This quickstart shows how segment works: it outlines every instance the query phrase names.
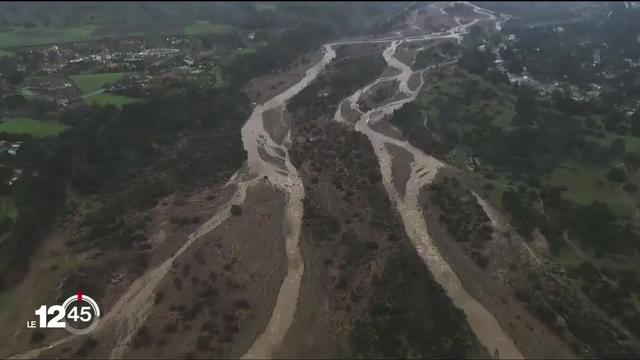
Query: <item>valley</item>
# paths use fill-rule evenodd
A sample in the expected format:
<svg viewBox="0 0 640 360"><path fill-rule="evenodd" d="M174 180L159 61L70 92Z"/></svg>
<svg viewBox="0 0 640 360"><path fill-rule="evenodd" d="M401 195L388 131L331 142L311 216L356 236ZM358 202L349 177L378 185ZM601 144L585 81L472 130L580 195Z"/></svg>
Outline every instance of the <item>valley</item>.
<svg viewBox="0 0 640 360"><path fill-rule="evenodd" d="M200 68L166 86L150 86L143 97L123 82L149 80L123 73L69 75L81 94L74 98L77 106L108 125L84 126L76 113L65 112L67 130L47 141L69 153L83 154L70 169L71 192L53 230L33 244L31 265L7 275L6 301L12 312L0 315L7 326L0 330L0 355L13 358L87 357L156 358L571 358L616 357L634 358L640 350L636 324L638 272L631 254L614 269L603 259L636 240L633 186L637 170L624 142L610 151L582 139L584 118L594 119L586 132L601 139L602 123L608 135L624 133L628 121L633 135L636 112L627 121L617 108L580 113L578 101L553 89L570 89L575 73L561 82L542 60L526 68L522 54L532 49L511 39L511 31L534 38L529 32L548 26L579 24L595 14L520 29L518 19L493 3L440 2L403 4L399 11L364 34L345 30L342 36L324 36L311 25L299 33L286 33L296 51L261 45L243 55L234 48L213 60L198 59L216 76L200 77ZM100 300L103 316L91 334L80 338L61 329L37 336L20 325L35 301L61 297L61 292L80 287ZM601 164L622 159L604 176L627 187L618 200L627 205L610 211L606 202L573 203L584 194L582 188L572 188L569 200L557 186L572 179L561 174L561 164L581 165L588 159ZM122 155L113 155L106 142L102 158L91 142L55 143L93 132L90 139L123 139ZM185 29L188 36L231 36L235 28L200 22ZM136 99L103 106L80 100L96 91ZM620 295L618 313L602 293L606 287ZM109 129L108 124L132 126L135 136ZM115 159L108 169L85 164L97 159ZM615 245L603 244L599 237L617 234ZM99 176L121 168L124 178ZM145 76L154 78L155 59ZM617 105L630 106L631 98Z"/></svg>

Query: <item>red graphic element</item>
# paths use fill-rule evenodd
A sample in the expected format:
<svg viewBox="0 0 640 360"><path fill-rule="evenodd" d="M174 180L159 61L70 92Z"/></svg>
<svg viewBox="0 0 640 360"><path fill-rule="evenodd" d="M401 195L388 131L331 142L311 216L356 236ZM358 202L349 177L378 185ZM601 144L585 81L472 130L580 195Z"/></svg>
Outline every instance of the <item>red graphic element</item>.
<svg viewBox="0 0 640 360"><path fill-rule="evenodd" d="M81 302L82 300L82 290L80 289L78 289L77 298L78 298L78 302Z"/></svg>

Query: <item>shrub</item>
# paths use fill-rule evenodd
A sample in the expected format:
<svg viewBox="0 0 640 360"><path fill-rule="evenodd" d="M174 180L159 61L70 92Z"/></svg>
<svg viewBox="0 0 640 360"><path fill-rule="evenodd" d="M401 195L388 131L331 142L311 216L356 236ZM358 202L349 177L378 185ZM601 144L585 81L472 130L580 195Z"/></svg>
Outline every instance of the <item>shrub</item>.
<svg viewBox="0 0 640 360"><path fill-rule="evenodd" d="M154 304L160 304L164 298L164 293L160 291L159 291L155 294L154 299Z"/></svg>
<svg viewBox="0 0 640 360"><path fill-rule="evenodd" d="M607 175L610 180L616 182L621 183L625 181L626 179L626 175L625 171L621 168L617 167L614 167L610 168Z"/></svg>
<svg viewBox="0 0 640 360"><path fill-rule="evenodd" d="M38 330L34 330L32 333L31 339L31 343L34 344L40 343L45 338L45 334L42 331Z"/></svg>
<svg viewBox="0 0 640 360"><path fill-rule="evenodd" d="M242 213L242 209L239 205L235 205L235 204L231 206L231 214L235 216L240 216Z"/></svg>

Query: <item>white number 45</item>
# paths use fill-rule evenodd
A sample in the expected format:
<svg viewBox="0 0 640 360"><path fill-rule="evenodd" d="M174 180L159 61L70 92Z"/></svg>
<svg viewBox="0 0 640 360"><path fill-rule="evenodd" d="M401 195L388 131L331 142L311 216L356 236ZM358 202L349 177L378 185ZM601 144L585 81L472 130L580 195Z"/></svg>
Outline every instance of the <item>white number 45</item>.
<svg viewBox="0 0 640 360"><path fill-rule="evenodd" d="M82 306L80 309L80 315L78 315L78 308L76 307L71 308L71 309L67 317L71 319L75 322L79 320L83 322L89 322L91 319L92 315L90 311L89 312L90 308L89 306Z"/></svg>

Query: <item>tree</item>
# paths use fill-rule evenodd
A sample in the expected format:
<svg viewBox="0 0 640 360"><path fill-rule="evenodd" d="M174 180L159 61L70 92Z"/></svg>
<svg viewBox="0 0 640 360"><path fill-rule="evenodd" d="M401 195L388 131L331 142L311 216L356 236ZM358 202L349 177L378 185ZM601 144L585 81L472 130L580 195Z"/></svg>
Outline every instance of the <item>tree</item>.
<svg viewBox="0 0 640 360"><path fill-rule="evenodd" d="M632 115L630 121L631 119L631 133L635 136L640 136L640 110L636 110Z"/></svg>
<svg viewBox="0 0 640 360"><path fill-rule="evenodd" d="M15 86L21 83L24 79L25 74L17 69L17 65L16 61L12 58L8 57L2 57L0 60L0 72L5 79L6 79L8 83Z"/></svg>
<svg viewBox="0 0 640 360"><path fill-rule="evenodd" d="M470 47L463 50L461 59L459 61L460 66L466 70L472 73L480 75L484 75L487 71L492 63L494 55L490 52L486 50L481 52L477 47Z"/></svg>
<svg viewBox="0 0 640 360"><path fill-rule="evenodd" d="M0 195L5 195L9 193L10 188L8 184L8 182L12 176L13 174L13 169L9 167L3 166L1 167L0 168Z"/></svg>
<svg viewBox="0 0 640 360"><path fill-rule="evenodd" d="M615 223L616 217L610 209L607 204L599 201L595 201L589 205L581 207L575 215L573 223L573 231L578 238L587 243L601 250L612 248L616 240L618 240L618 233Z"/></svg>
<svg viewBox="0 0 640 360"><path fill-rule="evenodd" d="M624 154L626 150L625 141L621 138L617 138L612 142L611 147L611 151L614 156L616 156Z"/></svg>
<svg viewBox="0 0 640 360"><path fill-rule="evenodd" d="M601 104L604 111L610 111L616 106L620 103L621 96L622 95L614 91L603 91L600 95Z"/></svg>
<svg viewBox="0 0 640 360"><path fill-rule="evenodd" d="M505 54L511 54L504 60L505 68L511 73L518 75L522 75L524 68L524 64L522 56L513 54L512 48L507 47L507 50L502 53Z"/></svg>
<svg viewBox="0 0 640 360"><path fill-rule="evenodd" d="M538 110L536 98L536 94L535 90L530 87L525 85L520 85L517 90L517 98L515 108L516 112L526 123L530 123L534 122L538 114Z"/></svg>
<svg viewBox="0 0 640 360"><path fill-rule="evenodd" d="M611 167L609 170L607 175L610 180L613 181L620 183L624 182L626 179L626 174L624 170L624 169L617 167Z"/></svg>
<svg viewBox="0 0 640 360"><path fill-rule="evenodd" d="M231 214L235 216L240 216L242 213L242 209L239 205L235 205L235 204L231 206Z"/></svg>
<svg viewBox="0 0 640 360"><path fill-rule="evenodd" d="M626 123L620 122L615 126L614 131L617 134L623 136L627 134L629 130L629 128Z"/></svg>
<svg viewBox="0 0 640 360"><path fill-rule="evenodd" d="M598 128L598 124L596 120L594 118L590 117L589 117L584 120L584 124L586 128L595 130L596 129Z"/></svg>
<svg viewBox="0 0 640 360"><path fill-rule="evenodd" d="M622 123L625 119L623 115L619 112L618 111L614 111L608 116L604 119L604 126L605 130L610 131L614 131L616 128L618 124Z"/></svg>

